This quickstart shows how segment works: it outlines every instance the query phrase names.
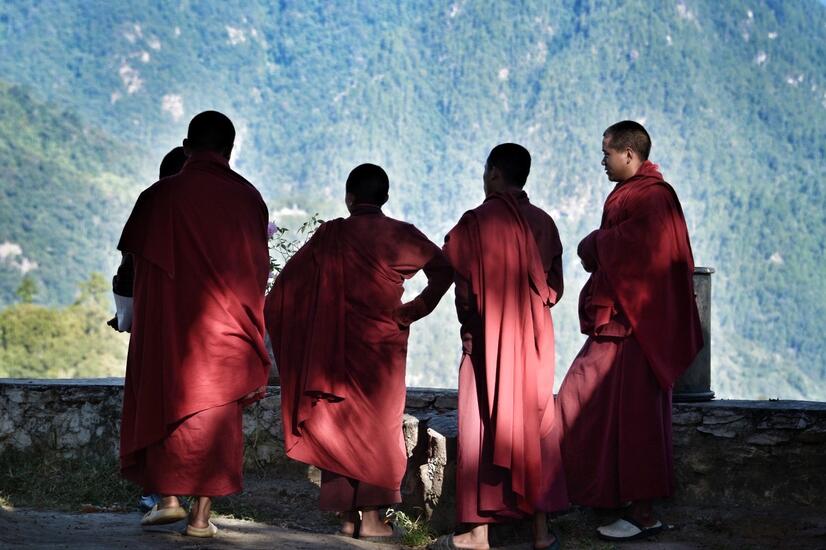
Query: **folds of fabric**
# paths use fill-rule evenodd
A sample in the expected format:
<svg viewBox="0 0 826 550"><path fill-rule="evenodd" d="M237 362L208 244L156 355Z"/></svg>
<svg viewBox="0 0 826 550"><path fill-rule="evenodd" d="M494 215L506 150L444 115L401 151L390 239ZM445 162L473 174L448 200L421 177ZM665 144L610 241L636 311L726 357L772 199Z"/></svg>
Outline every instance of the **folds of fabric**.
<svg viewBox="0 0 826 550"><path fill-rule="evenodd" d="M137 453L167 437L181 420L199 412L239 401L267 384L269 362L264 342L263 300L269 266L266 231L267 211L258 191L230 169L226 160L212 153L195 153L178 175L163 179L142 193L123 231L118 248L133 255L135 267L134 311L125 385L120 450L123 475L131 479L142 479Z"/></svg>
<svg viewBox="0 0 826 550"><path fill-rule="evenodd" d="M674 484L671 431L671 391L661 388L635 338L589 337L567 373L558 395L558 405L563 433L562 449L570 498L575 504L604 508L616 508L627 502L667 497L672 495Z"/></svg>
<svg viewBox="0 0 826 550"><path fill-rule="evenodd" d="M240 492L242 488L242 476L244 445L242 427L242 406L236 401L225 405L208 409L192 415L178 422L167 437L143 450L138 457L143 478L139 483L147 493L170 495L224 496Z"/></svg>
<svg viewBox="0 0 826 550"><path fill-rule="evenodd" d="M396 504L401 502L401 494L399 489L390 489L379 487L360 481L333 473L326 470L322 471L319 503L321 511L342 512L355 511L367 507L384 507Z"/></svg>
<svg viewBox="0 0 826 550"><path fill-rule="evenodd" d="M661 386L669 389L679 376L688 368L703 344L698 313L693 290L693 257L684 216L675 192L663 179L656 166L647 160L635 176L617 185L606 200L601 226L580 244L580 252L586 262L593 262L596 268L583 292L580 310L583 331L588 334L617 335L616 330L606 331L607 326L618 312L622 314L642 349Z"/></svg>
<svg viewBox="0 0 826 550"><path fill-rule="evenodd" d="M387 217L375 206L357 209L350 218L326 222L285 266L275 282L266 304L267 323L282 383L282 411L286 453L292 458L351 479L386 489L398 490L406 468L406 456L401 427L405 396L405 371L408 331L406 324L432 311L452 281L452 270L438 248L412 226ZM415 301L402 305L403 281L424 268L430 283Z"/></svg>
<svg viewBox="0 0 826 550"><path fill-rule="evenodd" d="M470 314L463 324L472 326L472 351L466 348L460 368L459 393L459 452L457 470L457 509L459 521L480 522L562 508L566 503L558 446L558 434L554 433L553 375L554 367L553 327L548 308L554 301L557 293L547 285L547 275L533 233L520 210L517 200L510 194L497 194L489 198L479 207L467 213L447 236L444 250L457 272L457 303L461 318L460 280L467 282L478 322Z"/></svg>

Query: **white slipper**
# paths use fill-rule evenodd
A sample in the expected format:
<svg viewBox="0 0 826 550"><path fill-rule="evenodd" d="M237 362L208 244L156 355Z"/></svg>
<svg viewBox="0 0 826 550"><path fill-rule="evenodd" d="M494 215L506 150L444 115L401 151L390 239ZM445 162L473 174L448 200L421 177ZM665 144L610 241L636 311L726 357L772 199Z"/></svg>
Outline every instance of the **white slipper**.
<svg viewBox="0 0 826 550"><path fill-rule="evenodd" d="M637 522L629 518L618 519L618 520L611 524L603 526L597 528L598 535L603 539L613 541L626 541L635 540L653 535L661 531L663 527L661 522L657 521L654 525L648 527L644 527Z"/></svg>
<svg viewBox="0 0 826 550"><path fill-rule="evenodd" d="M203 538L210 538L215 536L219 529L210 520L207 527L203 528L198 528L188 524L184 533L188 536Z"/></svg>
<svg viewBox="0 0 826 550"><path fill-rule="evenodd" d="M141 521L141 526L160 525L174 523L186 518L188 515L187 511L182 507L178 506L165 508L159 508L156 503L143 517Z"/></svg>

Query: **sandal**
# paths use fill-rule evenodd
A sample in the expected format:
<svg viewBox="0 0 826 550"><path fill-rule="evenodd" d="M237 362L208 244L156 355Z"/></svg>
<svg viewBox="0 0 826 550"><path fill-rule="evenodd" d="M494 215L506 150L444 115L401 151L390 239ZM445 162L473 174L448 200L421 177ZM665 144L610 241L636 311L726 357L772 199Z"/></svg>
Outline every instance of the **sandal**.
<svg viewBox="0 0 826 550"><path fill-rule="evenodd" d="M163 525L177 522L187 517L188 513L183 507L179 506L164 508L159 508L157 503L142 517L141 526Z"/></svg>
<svg viewBox="0 0 826 550"><path fill-rule="evenodd" d="M219 530L210 520L207 527L201 528L195 527L189 524L188 523L185 531L185 535L194 537L203 538L210 538L215 536Z"/></svg>
<svg viewBox="0 0 826 550"><path fill-rule="evenodd" d="M652 526L646 528L631 518L626 517L619 519L611 524L603 526L597 528L597 533L600 538L611 541L628 541L641 539L659 533L663 528L662 522L658 521Z"/></svg>

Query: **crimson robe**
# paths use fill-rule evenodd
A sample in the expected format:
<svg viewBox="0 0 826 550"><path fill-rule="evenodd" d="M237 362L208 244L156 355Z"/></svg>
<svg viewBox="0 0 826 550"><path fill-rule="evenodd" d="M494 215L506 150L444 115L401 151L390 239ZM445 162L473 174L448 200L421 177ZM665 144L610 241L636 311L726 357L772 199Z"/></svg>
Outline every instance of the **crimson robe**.
<svg viewBox="0 0 826 550"><path fill-rule="evenodd" d="M409 324L431 312L452 282L452 270L438 247L413 226L385 216L377 206L356 205L347 219L337 219L321 224L310 240L286 263L266 301L266 321L282 383L282 412L286 454L291 458L376 487L398 491L406 466L406 453L401 429L406 394L405 370ZM416 299L402 305L403 282L423 268L429 284Z"/></svg>
<svg viewBox="0 0 826 550"><path fill-rule="evenodd" d="M179 174L160 180L140 195L123 231L118 248L135 256L134 313L125 380L120 450L122 475L154 492L216 496L239 491L242 449L240 401L267 384L269 361L264 342L263 302L269 267L266 206L256 188L229 168L228 161L216 153L202 152L193 154ZM178 462L165 459L174 455L192 467L169 472Z"/></svg>
<svg viewBox="0 0 826 550"><path fill-rule="evenodd" d="M562 448L571 499L574 503L599 507L616 507L628 501L668 497L673 491L671 424L671 386L690 365L703 344L692 282L694 263L685 219L675 191L663 179L656 166L646 161L632 178L618 184L606 200L601 225L579 244L579 253L586 268L593 271L580 296L581 331L589 336L560 387L558 400L563 428Z"/></svg>
<svg viewBox="0 0 826 550"><path fill-rule="evenodd" d="M491 194L480 207L465 213L446 238L444 249L456 272L456 304L462 332L463 352L459 375L457 483L457 522L486 523L562 509L568 504L561 461L553 398L554 334L550 309L562 294L561 242L552 218L530 203L525 192Z"/></svg>

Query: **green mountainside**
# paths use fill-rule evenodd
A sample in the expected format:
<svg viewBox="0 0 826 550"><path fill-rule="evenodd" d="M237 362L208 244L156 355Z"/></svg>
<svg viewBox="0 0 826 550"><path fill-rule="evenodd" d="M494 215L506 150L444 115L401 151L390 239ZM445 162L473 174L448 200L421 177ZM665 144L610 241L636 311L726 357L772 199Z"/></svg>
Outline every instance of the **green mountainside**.
<svg viewBox="0 0 826 550"><path fill-rule="evenodd" d="M682 198L698 265L715 266L713 301L713 387L721 396L826 399L826 345L816 323L826 315L826 186L826 7L817 2L680 0L653 4L640 0L611 3L577 0L502 2L240 1L168 3L137 1L111 8L77 0L68 2L0 2L0 74L11 83L24 85L38 98L19 100L3 89L3 195L0 242L19 243L48 292L41 299L52 304L69 304L74 287L91 269L105 270L128 207L120 204L150 182L160 156L180 141L191 115L214 107L231 115L240 132L233 165L259 186L280 223L298 222L316 210L325 218L343 214L343 183L350 168L366 160L384 165L391 177L389 213L415 223L437 242L466 209L482 200L481 173L486 153L496 143L515 140L530 148L535 161L527 189L533 200L556 217L566 249L566 296L554 312L557 331L557 375L560 380L582 341L576 318L576 297L585 277L573 252L579 240L598 224L602 202L611 188L599 167L601 133L608 124L627 117L642 121L654 137L652 156ZM459 342L449 297L412 331L408 381L420 385L455 386ZM84 147L64 148L50 196L22 192L33 171L21 152L41 146L5 144L39 119L45 129L55 124L32 116L72 117L66 128L97 128ZM0 303L10 303L21 270L0 261ZM30 222L35 209L56 225L50 229ZM59 148L67 140L49 132L39 135ZM107 135L131 146L122 150Z"/></svg>
<svg viewBox="0 0 826 550"><path fill-rule="evenodd" d="M91 271L99 271L117 261L113 244L118 238L124 215L128 213L136 192L147 180L136 155L128 148L87 125L75 114L44 105L21 87L0 82L0 160L4 168L0 182L0 305L13 303L15 291L27 273L38 286L36 301L47 304L70 303L74 300L78 283L88 278Z"/></svg>

